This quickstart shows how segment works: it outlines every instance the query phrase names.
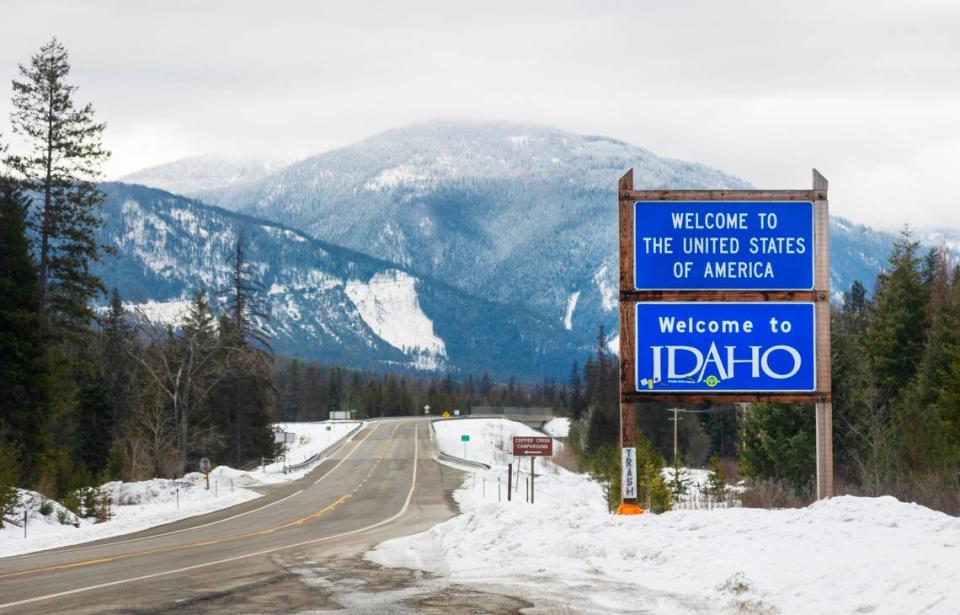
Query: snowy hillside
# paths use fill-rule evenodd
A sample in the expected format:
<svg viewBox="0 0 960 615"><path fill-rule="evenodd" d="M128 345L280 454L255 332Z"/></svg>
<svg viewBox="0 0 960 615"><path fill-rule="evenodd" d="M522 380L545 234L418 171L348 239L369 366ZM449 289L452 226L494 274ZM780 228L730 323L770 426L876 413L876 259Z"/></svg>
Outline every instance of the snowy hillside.
<svg viewBox="0 0 960 615"><path fill-rule="evenodd" d="M214 293L228 284L231 250L240 231L246 238L248 259L261 276L271 308L270 329L275 350L287 355L356 367L382 367L479 372L486 370L501 376L514 374L531 377L564 373L577 351L559 324L545 322L523 309L490 303L396 266L304 235L296 231L146 187L109 183L104 185L107 196L101 241L116 248L118 254L106 257L98 270L108 288L118 286L128 308L141 310L151 319L175 323L187 306L187 300L200 285Z"/></svg>
<svg viewBox="0 0 960 615"><path fill-rule="evenodd" d="M601 320L611 327L615 322L615 250L616 216L615 180L629 167L636 167L638 184L653 187L746 187L745 182L702 165L661 158L645 150L609 138L578 135L546 127L513 124L429 122L389 131L357 144L300 161L256 184L210 192L207 197L217 204L300 228L314 236L399 264L421 274L436 277L467 292L500 302L519 304L570 330L574 337L586 343Z"/></svg>
<svg viewBox="0 0 960 615"><path fill-rule="evenodd" d="M122 182L142 185L192 197L201 197L209 191L250 184L262 179L286 166L288 162L250 159L217 155L202 155L183 159L143 169L119 178Z"/></svg>
<svg viewBox="0 0 960 615"><path fill-rule="evenodd" d="M612 331L616 329L616 181L627 168L635 168L635 185L645 188L746 188L748 183L703 165L661 158L646 150L606 137L579 135L547 127L502 123L428 122L386 132L359 143L300 161L258 182L209 191L205 198L222 206L300 228L314 236L402 265L414 272L438 278L473 295L521 305L570 331L582 344L591 339L601 321ZM871 287L895 237L836 218L832 227L833 286L837 297L857 278Z"/></svg>

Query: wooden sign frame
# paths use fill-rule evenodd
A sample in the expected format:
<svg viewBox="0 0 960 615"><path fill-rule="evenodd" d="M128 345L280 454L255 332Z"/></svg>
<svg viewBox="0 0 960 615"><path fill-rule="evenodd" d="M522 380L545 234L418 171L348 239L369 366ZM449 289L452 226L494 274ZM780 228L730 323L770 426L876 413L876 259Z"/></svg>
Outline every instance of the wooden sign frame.
<svg viewBox="0 0 960 615"><path fill-rule="evenodd" d="M620 387L621 425L621 448L635 447L634 437L636 405L643 402L696 403L707 401L720 403L767 402L816 403L817 466L817 498L830 497L833 493L831 405L830 290L829 249L828 182L817 170L813 170L813 181L811 190L634 190L631 168L618 182L619 211ZM636 391L635 365L636 303L649 301L668 302L728 301L753 302L811 302L815 303L816 390L812 392L772 393L657 393ZM701 201L730 202L797 201L812 202L814 214L814 289L806 291L734 291L636 290L633 285L634 276L635 204L639 201ZM637 505L636 499L623 498L624 504Z"/></svg>

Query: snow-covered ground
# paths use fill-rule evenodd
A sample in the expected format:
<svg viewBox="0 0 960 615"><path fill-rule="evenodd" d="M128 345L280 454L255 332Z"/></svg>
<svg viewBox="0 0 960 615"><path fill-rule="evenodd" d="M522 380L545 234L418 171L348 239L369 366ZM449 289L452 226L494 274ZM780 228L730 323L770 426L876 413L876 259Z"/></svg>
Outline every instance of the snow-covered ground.
<svg viewBox="0 0 960 615"><path fill-rule="evenodd" d="M566 438L569 436L570 424L570 419L566 417L559 417L551 420L544 425L543 432L555 438Z"/></svg>
<svg viewBox="0 0 960 615"><path fill-rule="evenodd" d="M255 491L222 482L215 485L212 476L210 490L205 489L203 474L191 472L179 480L159 479L127 483L111 482L101 486L111 496L110 519L97 524L93 519L78 518L55 502L50 502L54 509L50 515L41 514L40 507L45 498L35 492L21 490L21 503L26 503L28 514L26 538L22 527L7 525L0 532L0 556L8 556L76 544L136 532L186 518L222 509L260 497ZM15 517L22 523L23 509Z"/></svg>
<svg viewBox="0 0 960 615"><path fill-rule="evenodd" d="M286 459L278 459L263 466L259 466L250 470L239 470L225 466L220 466L211 470L211 480L215 477L226 480L233 480L235 485L247 486L292 481L303 477L315 467L316 462L295 470L288 470L286 466L295 466L324 451L339 441L353 430L361 426L363 422L353 421L327 421L325 422L304 422L276 423L275 427L287 432L296 434L296 441L287 445Z"/></svg>
<svg viewBox="0 0 960 615"><path fill-rule="evenodd" d="M260 497L251 487L264 484L294 480L303 476L321 461L323 456L312 465L293 472L283 473L283 462L277 462L248 471L241 471L221 465L210 472L210 490L206 489L204 477L199 473L189 473L179 480L159 479L125 483L116 481L103 484L101 489L111 497L110 520L96 524L93 519L78 518L60 505L32 491L20 490L21 502L28 512L26 539L22 528L8 523L0 532L0 557L71 545L136 532L186 518L226 508ZM278 423L283 430L297 434L297 441L288 447L287 463L296 464L331 447L361 423L344 421L317 423ZM52 511L47 515L41 514L40 507L45 500ZM23 507L12 517L22 524Z"/></svg>
<svg viewBox="0 0 960 615"><path fill-rule="evenodd" d="M518 422L502 419L453 419L433 423L435 436L441 451L460 458L493 466L504 466L513 460L512 449L512 436L535 436L544 437L542 433ZM555 441L554 446L555 452L564 445ZM469 436L469 441L465 442L461 438L465 435Z"/></svg>
<svg viewBox="0 0 960 615"><path fill-rule="evenodd" d="M507 435L524 428L518 424L494 426L495 420L469 420L435 424L441 450L461 456L460 434L470 435L470 458L494 463L493 470L477 472L454 494L463 514L423 533L382 543L367 556L379 564L423 569L447 576L451 582L486 585L567 605L571 612L630 611L665 613L958 613L960 603L960 519L891 498L839 497L801 509L767 510L737 508L674 511L659 515L624 517L607 514L600 486L583 475L573 474L546 461L538 461L535 504L525 503L523 484L512 502L504 500Z"/></svg>

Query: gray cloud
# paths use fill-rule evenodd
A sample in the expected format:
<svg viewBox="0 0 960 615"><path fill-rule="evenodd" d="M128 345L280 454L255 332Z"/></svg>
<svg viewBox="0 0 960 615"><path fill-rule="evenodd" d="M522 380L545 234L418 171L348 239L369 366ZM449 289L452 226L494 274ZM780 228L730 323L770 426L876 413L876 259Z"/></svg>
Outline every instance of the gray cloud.
<svg viewBox="0 0 960 615"><path fill-rule="evenodd" d="M764 187L808 186L810 166L818 166L831 180L833 212L878 226L894 229L902 224L960 227L953 215L960 192L952 178L960 153L960 5L954 2L483 2L325 3L311 2L20 2L4 4L5 20L18 25L0 38L0 75L5 81L50 35L58 35L70 48L81 99L94 101L100 117L108 121L112 175L183 156L211 151L269 157L303 156L346 144L381 130L424 118L457 117L529 121L624 139L664 155L708 163ZM9 113L8 96L1 96L0 113Z"/></svg>

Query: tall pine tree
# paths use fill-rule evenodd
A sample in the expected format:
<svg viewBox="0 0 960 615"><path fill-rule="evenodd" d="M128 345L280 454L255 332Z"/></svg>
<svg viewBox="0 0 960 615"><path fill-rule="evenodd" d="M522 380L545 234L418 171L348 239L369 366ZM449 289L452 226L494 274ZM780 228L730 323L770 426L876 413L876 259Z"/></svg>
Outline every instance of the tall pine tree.
<svg viewBox="0 0 960 615"><path fill-rule="evenodd" d="M904 230L895 245L890 260L891 269L879 276L873 303L873 313L865 333L865 349L870 359L872 369L884 394L888 399L894 397L907 384L917 371L924 347L926 319L927 289L921 271L921 259L918 253L920 244L912 239L909 231Z"/></svg>
<svg viewBox="0 0 960 615"><path fill-rule="evenodd" d="M244 235L239 234L233 254L233 269L230 288L226 290L228 315L221 319L219 330L220 345L224 352L223 377L210 395L214 423L223 443L227 458L239 467L251 459L272 455L273 438L270 426L274 414L275 398L271 377L272 359L269 338L261 323L268 318L262 297L262 286L246 259Z"/></svg>
<svg viewBox="0 0 960 615"><path fill-rule="evenodd" d="M6 162L19 176L27 190L39 199L35 224L38 241L38 270L39 282L37 306L42 329L59 338L69 333L85 332L93 316L91 301L102 288L100 280L91 271L91 263L99 259L100 248L94 235L101 222L97 211L104 197L95 182L99 178L101 164L110 155L100 141L106 124L95 122L93 105L77 106L73 100L77 87L66 82L70 69L66 48L55 38L40 48L27 65L19 65L19 79L14 80L11 120L14 132L26 143L26 152L6 157Z"/></svg>

